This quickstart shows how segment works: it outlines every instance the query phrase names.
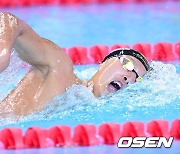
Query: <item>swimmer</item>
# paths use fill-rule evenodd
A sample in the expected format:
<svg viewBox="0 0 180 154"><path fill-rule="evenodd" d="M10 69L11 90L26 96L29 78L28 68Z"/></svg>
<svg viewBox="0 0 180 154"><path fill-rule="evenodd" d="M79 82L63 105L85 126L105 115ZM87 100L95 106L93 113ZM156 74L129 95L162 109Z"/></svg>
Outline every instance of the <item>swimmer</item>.
<svg viewBox="0 0 180 154"><path fill-rule="evenodd" d="M10 92L6 98L0 103L0 112L7 110L21 116L40 111L56 96L65 92L67 88L71 87L73 84L84 85L91 88L94 95L98 97L121 90L127 86L131 82L135 83L142 80L142 78L149 69L150 68L145 57L137 51L130 49L116 49L106 56L100 65L98 70L92 78L88 81L82 81L74 74L72 61L64 51L58 46L52 42L41 37L36 33L23 21L11 13L2 13L0 15L0 73L8 67L12 49L14 48L22 60L30 64L32 67L22 80L18 84L16 88Z"/></svg>

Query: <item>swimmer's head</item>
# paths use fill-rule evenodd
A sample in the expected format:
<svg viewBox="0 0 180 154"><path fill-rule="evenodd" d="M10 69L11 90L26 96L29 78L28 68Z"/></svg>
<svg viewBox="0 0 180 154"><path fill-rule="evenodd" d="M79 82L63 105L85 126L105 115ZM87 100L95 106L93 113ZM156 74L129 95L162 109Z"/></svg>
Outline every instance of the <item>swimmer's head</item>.
<svg viewBox="0 0 180 154"><path fill-rule="evenodd" d="M139 52L132 49L124 48L119 48L115 50L114 50L108 55L106 56L100 65L98 70L97 72L88 83L88 86L93 86L93 92L95 96L99 96L106 95L113 92L124 89L130 82L133 83L141 81L146 72L151 69L145 57L140 53Z"/></svg>

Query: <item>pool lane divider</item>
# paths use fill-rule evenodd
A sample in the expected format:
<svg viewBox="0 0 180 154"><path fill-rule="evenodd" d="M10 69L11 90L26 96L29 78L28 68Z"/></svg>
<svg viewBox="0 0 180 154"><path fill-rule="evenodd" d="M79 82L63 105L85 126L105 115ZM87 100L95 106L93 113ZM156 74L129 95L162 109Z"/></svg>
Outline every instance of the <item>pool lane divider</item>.
<svg viewBox="0 0 180 154"><path fill-rule="evenodd" d="M176 42L175 44L164 42L160 42L153 45L152 45L149 43L137 43L131 46L130 45L122 44L116 44L111 47L106 45L94 45L89 48L81 46L75 46L68 49L62 48L64 52L66 52L72 60L73 64L97 64L101 63L101 62L107 54L108 54L113 50L117 49L118 48L131 48L140 52L144 55L145 55L148 61L154 60L163 61L167 61L180 60L180 42Z"/></svg>
<svg viewBox="0 0 180 154"><path fill-rule="evenodd" d="M54 126L47 129L42 128L37 126L29 127L24 134L21 128L13 128L15 127L0 129L0 149L15 149L36 148L59 147L85 146L102 145L112 145L117 143L120 137L137 137L141 136L150 137L150 136L157 137L166 137L167 139L172 136L176 140L180 140L180 119L176 119L171 123L171 127L169 126L169 122L165 120L152 120L146 124L142 122L133 121L122 124L110 122L101 124L98 126L91 124L79 124L75 126L73 131L70 126Z"/></svg>
<svg viewBox="0 0 180 154"><path fill-rule="evenodd" d="M0 0L0 6L11 7L20 6L24 6L41 5L71 5L75 4L73 5L80 4L90 4L94 3L93 4L97 3L101 4L106 3L144 3L151 2L149 3L158 2L166 2L169 0L11 0L13 1L9 0ZM173 0L175 1L177 0Z"/></svg>

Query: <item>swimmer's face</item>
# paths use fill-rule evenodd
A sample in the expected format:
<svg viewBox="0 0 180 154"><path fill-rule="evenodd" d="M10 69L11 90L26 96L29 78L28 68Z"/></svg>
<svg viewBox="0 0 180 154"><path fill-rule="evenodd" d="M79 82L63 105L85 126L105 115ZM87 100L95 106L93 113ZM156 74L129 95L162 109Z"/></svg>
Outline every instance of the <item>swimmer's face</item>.
<svg viewBox="0 0 180 154"><path fill-rule="evenodd" d="M135 83L136 77L136 72L138 76L143 77L146 72L146 70L142 63L137 59L131 56L125 55L123 55L124 58L130 60L134 66L134 68L135 72L129 71L125 69L124 68L122 63L118 57L114 57L107 60L104 63L100 64L98 71L92 78L89 82L89 84L92 83L93 85L93 91L94 95L98 97L104 95L115 92L119 90L121 90L125 88L129 82L131 82Z"/></svg>

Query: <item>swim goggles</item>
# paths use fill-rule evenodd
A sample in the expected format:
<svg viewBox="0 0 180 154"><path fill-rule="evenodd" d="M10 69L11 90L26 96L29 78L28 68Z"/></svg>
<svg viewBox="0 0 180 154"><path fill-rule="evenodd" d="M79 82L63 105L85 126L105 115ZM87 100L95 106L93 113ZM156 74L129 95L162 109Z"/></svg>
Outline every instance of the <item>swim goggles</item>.
<svg viewBox="0 0 180 154"><path fill-rule="evenodd" d="M136 74L136 78L135 82L137 82L142 81L142 77L140 77L134 69L134 64L127 58L123 57L123 55L128 55L134 57L140 61L143 65L145 67L146 71L148 71L152 70L152 69L148 63L148 62L145 57L144 55L139 52L129 48L119 48L114 50L103 59L102 63L109 59L114 57L118 57L120 60L122 64L124 69L128 71L134 72Z"/></svg>
<svg viewBox="0 0 180 154"><path fill-rule="evenodd" d="M142 77L140 77L134 69L134 64L127 58L122 56L118 56L118 58L119 58L122 65L123 69L129 72L133 72L137 75L136 76L135 82L139 82L142 81Z"/></svg>
<svg viewBox="0 0 180 154"><path fill-rule="evenodd" d="M102 63L109 59L113 57L118 57L124 55L128 55L134 57L140 61L144 66L147 72L148 71L152 69L149 65L147 60L146 59L144 55L139 52L132 49L126 48L119 48L114 50L103 59Z"/></svg>

